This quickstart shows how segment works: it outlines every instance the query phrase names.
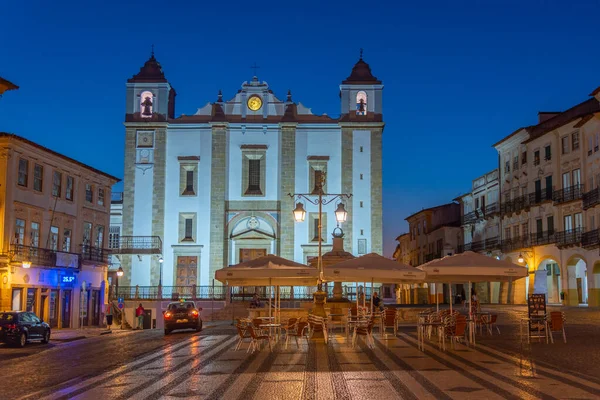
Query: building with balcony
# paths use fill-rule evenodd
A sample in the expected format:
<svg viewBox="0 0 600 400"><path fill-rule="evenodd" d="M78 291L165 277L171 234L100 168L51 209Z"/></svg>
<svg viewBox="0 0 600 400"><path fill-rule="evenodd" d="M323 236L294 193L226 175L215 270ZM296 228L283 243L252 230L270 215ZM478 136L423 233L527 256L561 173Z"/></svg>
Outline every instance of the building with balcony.
<svg viewBox="0 0 600 400"><path fill-rule="evenodd" d="M528 278L516 284L510 291L515 302L524 302L528 293L547 292L549 303L600 305L600 264L598 255L597 210L597 196L600 170L597 157L600 134L600 90L596 89L589 99L562 112L539 112L537 124L519 129L494 145L499 155L500 164L501 218L500 228L502 257L517 262L522 257L530 272Z"/></svg>
<svg viewBox="0 0 600 400"><path fill-rule="evenodd" d="M106 277L109 261L108 239L106 232L109 222L109 200L111 196L111 188L119 179L19 136L0 132L0 216L3 228L0 232L1 253L0 258L0 310L22 310L33 311L55 328L73 327L102 324L106 301Z"/></svg>
<svg viewBox="0 0 600 400"><path fill-rule="evenodd" d="M345 80L331 88L340 98L340 116L316 115L302 104L293 100L291 91L280 100L266 83L254 77L228 99L220 93L188 115L175 116L175 92L153 53L138 73L126 82L125 155L124 190L122 201L122 220L118 242L113 250L118 257L125 274L119 279L122 286L173 286L212 285L215 270L271 253L305 264L319 253L318 206L305 202L306 219L305 223L295 223L292 212L297 202L289 193L304 193L317 199L317 182L324 180L324 191L328 193L347 193L353 196L344 202L348 217L344 225L344 248L352 254L382 253L382 137L383 127L382 102L383 84L371 72L369 65L361 57ZM331 233L336 226L334 203L323 207L322 241L324 253L332 249Z"/></svg>
<svg viewBox="0 0 600 400"><path fill-rule="evenodd" d="M452 203L424 209L405 218L409 225L409 233L400 236L396 239L399 243L394 254L395 260L415 267L442 256L454 254L463 242L463 235L460 222L460 204ZM431 292L427 284L411 285L397 285L398 290L397 297L398 302L402 304L421 304L429 302L434 293L431 287ZM440 290L438 294L441 298L441 291L442 285L438 285Z"/></svg>

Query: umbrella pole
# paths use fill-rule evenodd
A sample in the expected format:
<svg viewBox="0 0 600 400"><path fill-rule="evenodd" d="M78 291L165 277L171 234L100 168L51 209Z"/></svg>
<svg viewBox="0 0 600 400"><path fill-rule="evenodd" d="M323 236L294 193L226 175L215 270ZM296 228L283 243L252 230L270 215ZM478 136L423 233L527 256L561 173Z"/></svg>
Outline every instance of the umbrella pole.
<svg viewBox="0 0 600 400"><path fill-rule="evenodd" d="M374 287L374 282L372 277L371 285L371 289L372 295L371 294L370 308L372 314L373 312L373 303Z"/></svg>
<svg viewBox="0 0 600 400"><path fill-rule="evenodd" d="M273 316L272 315L271 312L272 301L271 303L272 297L272 289L271 282L270 280L269 291L269 317Z"/></svg>
<svg viewBox="0 0 600 400"><path fill-rule="evenodd" d="M437 292L437 283L434 283L434 293L436 304L436 312L439 312L439 300Z"/></svg>
<svg viewBox="0 0 600 400"><path fill-rule="evenodd" d="M452 284L450 281L449 286L449 291L450 299L449 297L450 307L450 313L452 313L452 302L453 304L452 297Z"/></svg>
<svg viewBox="0 0 600 400"><path fill-rule="evenodd" d="M358 287L358 282L355 282L356 286L356 300L357 312L358 314L359 302L359 294L358 290L359 286Z"/></svg>
<svg viewBox="0 0 600 400"><path fill-rule="evenodd" d="M364 291L363 302L363 308L366 308L366 282L363 282Z"/></svg>

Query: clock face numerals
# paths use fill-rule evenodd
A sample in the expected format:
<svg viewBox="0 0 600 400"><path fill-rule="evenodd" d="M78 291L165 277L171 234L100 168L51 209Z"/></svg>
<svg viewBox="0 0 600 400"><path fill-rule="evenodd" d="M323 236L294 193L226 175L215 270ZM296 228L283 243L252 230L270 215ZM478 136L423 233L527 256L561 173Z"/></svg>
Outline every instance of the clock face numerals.
<svg viewBox="0 0 600 400"><path fill-rule="evenodd" d="M262 100L259 96L255 95L253 95L248 99L247 104L249 109L253 111L255 111L259 110L262 106Z"/></svg>

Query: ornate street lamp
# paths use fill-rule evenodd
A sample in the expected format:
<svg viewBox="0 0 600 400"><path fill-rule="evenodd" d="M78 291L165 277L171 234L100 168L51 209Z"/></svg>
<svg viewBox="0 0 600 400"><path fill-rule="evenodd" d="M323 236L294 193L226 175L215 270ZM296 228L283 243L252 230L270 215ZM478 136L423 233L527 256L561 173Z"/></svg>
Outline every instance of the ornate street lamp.
<svg viewBox="0 0 600 400"><path fill-rule="evenodd" d="M318 174L319 180L316 184L317 188L316 192L310 193L302 193L288 194L291 198L303 199L314 205L318 205L318 266L319 276L317 292L314 293L315 305L314 314L319 316L326 317L324 306L326 295L322 290L323 276L322 253L322 206L327 205L338 199L343 198L350 199L352 194L332 194L323 192L323 184L325 183L326 173ZM306 212L301 202L297 202L296 207L293 211L295 222L304 222ZM347 213L344 207L343 203L339 203L335 212L338 223L346 222L347 217ZM315 199L312 199L315 195L319 196Z"/></svg>
<svg viewBox="0 0 600 400"><path fill-rule="evenodd" d="M27 269L29 269L31 266L31 262L29 261L23 261L22 264L22 268Z"/></svg>

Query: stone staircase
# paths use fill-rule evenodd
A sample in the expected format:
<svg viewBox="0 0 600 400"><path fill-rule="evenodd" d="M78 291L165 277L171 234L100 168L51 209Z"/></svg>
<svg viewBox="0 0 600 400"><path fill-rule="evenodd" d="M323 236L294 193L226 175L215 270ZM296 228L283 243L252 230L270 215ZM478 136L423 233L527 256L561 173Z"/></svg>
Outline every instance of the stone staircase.
<svg viewBox="0 0 600 400"><path fill-rule="evenodd" d="M248 313L247 309L251 306L249 301L233 301L235 302L229 303L223 308L215 311L211 313L204 309L203 318L206 321L230 321L234 318L247 317Z"/></svg>

